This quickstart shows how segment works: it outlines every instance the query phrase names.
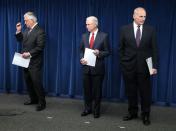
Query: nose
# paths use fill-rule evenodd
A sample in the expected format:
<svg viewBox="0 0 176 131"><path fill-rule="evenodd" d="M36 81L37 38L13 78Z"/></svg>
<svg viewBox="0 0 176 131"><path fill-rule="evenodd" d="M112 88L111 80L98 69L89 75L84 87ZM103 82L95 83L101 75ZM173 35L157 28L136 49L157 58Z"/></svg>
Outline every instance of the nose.
<svg viewBox="0 0 176 131"><path fill-rule="evenodd" d="M147 19L145 18L147 17L142 17L143 20Z"/></svg>

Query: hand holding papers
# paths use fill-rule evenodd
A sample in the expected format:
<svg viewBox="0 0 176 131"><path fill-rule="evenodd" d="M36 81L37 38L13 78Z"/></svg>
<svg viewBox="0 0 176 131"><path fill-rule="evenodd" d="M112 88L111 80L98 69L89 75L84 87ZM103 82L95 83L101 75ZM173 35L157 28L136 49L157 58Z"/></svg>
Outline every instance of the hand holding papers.
<svg viewBox="0 0 176 131"><path fill-rule="evenodd" d="M22 57L22 54L15 52L14 57L12 63L12 64L23 67L28 68L30 60L30 58L25 59L25 58Z"/></svg>
<svg viewBox="0 0 176 131"><path fill-rule="evenodd" d="M151 75L157 74L157 70L155 69L153 69L152 57L147 58L146 60L150 74Z"/></svg>
<svg viewBox="0 0 176 131"><path fill-rule="evenodd" d="M87 48L85 48L84 57L83 59L88 62L87 63L86 65L92 66L95 67L96 59L96 55L94 54L94 50Z"/></svg>
<svg viewBox="0 0 176 131"><path fill-rule="evenodd" d="M146 60L150 74L151 76L153 74L152 70L153 68L152 57L147 58Z"/></svg>

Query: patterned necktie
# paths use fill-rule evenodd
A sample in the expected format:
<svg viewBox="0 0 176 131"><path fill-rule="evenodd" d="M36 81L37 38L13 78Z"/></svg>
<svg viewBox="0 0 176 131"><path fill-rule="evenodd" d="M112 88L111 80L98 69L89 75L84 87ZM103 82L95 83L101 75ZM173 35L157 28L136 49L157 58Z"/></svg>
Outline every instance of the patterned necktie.
<svg viewBox="0 0 176 131"><path fill-rule="evenodd" d="M93 32L90 40L90 48L93 48L94 40L94 34Z"/></svg>
<svg viewBox="0 0 176 131"><path fill-rule="evenodd" d="M141 35L140 26L136 26L138 27L136 33L136 41L137 47L139 47Z"/></svg>

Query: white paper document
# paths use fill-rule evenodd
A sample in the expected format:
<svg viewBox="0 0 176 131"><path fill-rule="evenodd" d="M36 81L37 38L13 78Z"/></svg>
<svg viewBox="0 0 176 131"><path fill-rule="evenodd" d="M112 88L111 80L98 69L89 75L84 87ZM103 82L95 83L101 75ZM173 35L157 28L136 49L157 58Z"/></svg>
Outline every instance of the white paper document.
<svg viewBox="0 0 176 131"><path fill-rule="evenodd" d="M152 57L147 58L146 60L150 74L151 76L153 73L152 69L153 69Z"/></svg>
<svg viewBox="0 0 176 131"><path fill-rule="evenodd" d="M12 63L12 64L23 67L28 68L30 62L30 58L28 58L26 59L22 57L22 54L15 52L14 57Z"/></svg>
<svg viewBox="0 0 176 131"><path fill-rule="evenodd" d="M96 61L96 55L92 52L94 52L94 50L87 48L85 48L84 56L84 60L88 61L87 62L87 65L95 67Z"/></svg>

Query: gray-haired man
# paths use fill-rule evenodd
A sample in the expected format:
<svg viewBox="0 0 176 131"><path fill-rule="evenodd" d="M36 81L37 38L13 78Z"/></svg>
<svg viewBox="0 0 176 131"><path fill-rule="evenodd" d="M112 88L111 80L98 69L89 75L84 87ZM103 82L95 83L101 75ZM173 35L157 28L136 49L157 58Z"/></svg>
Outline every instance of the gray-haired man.
<svg viewBox="0 0 176 131"><path fill-rule="evenodd" d="M27 28L26 29L23 33L22 31L22 27L20 22L19 21L16 25L16 35L15 35L18 42L20 42L22 45L22 49L21 54L22 52L22 57L25 58L31 57L30 63L28 68L24 68L24 74L25 80L27 87L30 99L30 101L25 102L24 105L27 105L38 104L36 108L36 111L40 111L44 109L45 109L46 105L44 90L42 84L42 69L43 51L45 43L45 35L44 30L40 28L37 22L37 18L34 14L33 12L27 12L26 14L25 12L24 18L25 24Z"/></svg>
<svg viewBox="0 0 176 131"><path fill-rule="evenodd" d="M102 85L104 77L105 69L104 58L109 55L109 43L108 36L106 33L99 31L98 26L98 20L95 16L91 16L86 18L86 25L88 32L88 33L83 34L82 37L80 52L80 56L81 60L80 61L83 66L83 78L84 96L84 100L85 108L81 115L82 116L86 116L92 113L93 110L94 119L95 118L99 118L100 116L100 106L102 94ZM83 57L85 49L86 48L90 48L95 51L94 52L94 53L97 57L95 67L89 66L88 67L87 62ZM95 103L94 104L94 105L91 104Z"/></svg>

